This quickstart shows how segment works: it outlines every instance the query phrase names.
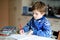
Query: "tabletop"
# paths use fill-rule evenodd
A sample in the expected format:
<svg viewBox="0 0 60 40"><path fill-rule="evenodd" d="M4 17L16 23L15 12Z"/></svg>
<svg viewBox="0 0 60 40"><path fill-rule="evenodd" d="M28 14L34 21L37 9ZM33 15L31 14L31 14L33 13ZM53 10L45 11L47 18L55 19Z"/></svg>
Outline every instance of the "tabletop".
<svg viewBox="0 0 60 40"><path fill-rule="evenodd" d="M12 38L9 40L13 40L11 39L16 40L57 40L55 39L44 37L42 37L34 35L23 35L17 34L13 34L9 36L5 39L7 39Z"/></svg>

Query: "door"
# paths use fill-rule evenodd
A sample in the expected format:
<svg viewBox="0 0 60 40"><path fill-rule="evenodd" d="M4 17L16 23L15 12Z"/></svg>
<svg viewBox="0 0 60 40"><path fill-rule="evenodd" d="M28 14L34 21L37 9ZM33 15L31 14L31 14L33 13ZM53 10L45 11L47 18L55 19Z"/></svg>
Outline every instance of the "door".
<svg viewBox="0 0 60 40"><path fill-rule="evenodd" d="M9 24L9 19L8 8L8 0L0 0L0 28L6 26L10 25Z"/></svg>

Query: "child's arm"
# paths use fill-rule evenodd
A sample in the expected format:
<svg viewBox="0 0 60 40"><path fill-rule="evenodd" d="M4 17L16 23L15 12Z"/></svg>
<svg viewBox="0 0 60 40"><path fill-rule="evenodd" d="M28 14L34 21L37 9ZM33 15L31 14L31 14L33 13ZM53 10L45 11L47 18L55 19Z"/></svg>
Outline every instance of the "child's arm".
<svg viewBox="0 0 60 40"><path fill-rule="evenodd" d="M20 34L24 34L24 32L28 32L30 29L30 22L29 22L20 30Z"/></svg>
<svg viewBox="0 0 60 40"><path fill-rule="evenodd" d="M23 28L24 32L28 32L30 30L31 26L31 19Z"/></svg>
<svg viewBox="0 0 60 40"><path fill-rule="evenodd" d="M50 24L47 20L43 25L43 30L39 30L37 33L38 36L50 37L51 37L51 31Z"/></svg>
<svg viewBox="0 0 60 40"><path fill-rule="evenodd" d="M21 29L23 30L20 30L20 34L26 32L30 31L31 27L31 23L32 19Z"/></svg>

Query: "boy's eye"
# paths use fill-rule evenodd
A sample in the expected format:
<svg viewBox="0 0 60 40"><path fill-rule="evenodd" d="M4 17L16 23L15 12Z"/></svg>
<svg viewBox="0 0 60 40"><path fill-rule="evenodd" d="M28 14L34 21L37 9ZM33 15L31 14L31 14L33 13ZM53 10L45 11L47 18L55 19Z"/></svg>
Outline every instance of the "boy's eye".
<svg viewBox="0 0 60 40"><path fill-rule="evenodd" d="M39 15L37 13L34 14Z"/></svg>
<svg viewBox="0 0 60 40"><path fill-rule="evenodd" d="M39 15L37 13L33 13L33 15L36 14L34 15Z"/></svg>

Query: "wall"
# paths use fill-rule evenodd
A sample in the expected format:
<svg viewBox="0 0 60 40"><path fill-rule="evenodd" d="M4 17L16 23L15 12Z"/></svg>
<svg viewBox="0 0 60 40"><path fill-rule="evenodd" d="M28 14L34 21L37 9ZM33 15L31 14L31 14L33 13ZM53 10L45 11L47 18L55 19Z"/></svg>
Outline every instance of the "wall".
<svg viewBox="0 0 60 40"><path fill-rule="evenodd" d="M23 13L23 6L29 6L27 7L31 6L32 0L22 0L21 3L21 14L19 12L20 16L19 15L18 20L20 20L20 22L22 25L23 27L31 18L31 16L24 16L22 15Z"/></svg>
<svg viewBox="0 0 60 40"><path fill-rule="evenodd" d="M0 0L0 28L4 26L10 25L9 24L9 19L8 8L8 0Z"/></svg>
<svg viewBox="0 0 60 40"><path fill-rule="evenodd" d="M32 0L24 0L20 1L22 2L22 9L21 7L22 11L21 11L23 14L23 6L27 6L27 7L31 6Z"/></svg>
<svg viewBox="0 0 60 40"><path fill-rule="evenodd" d="M21 0L9 0L9 21L10 19L9 24L13 26L18 26L18 25L20 22L20 20L18 22L18 18L19 20L21 15Z"/></svg>
<svg viewBox="0 0 60 40"><path fill-rule="evenodd" d="M16 21L16 17L15 17L17 13L17 11L16 13L17 9L16 5L17 7L16 3L17 4L16 0L9 0L9 18L10 22L9 20L9 25L14 26Z"/></svg>
<svg viewBox="0 0 60 40"><path fill-rule="evenodd" d="M31 6L32 0L22 0L22 6Z"/></svg>
<svg viewBox="0 0 60 40"><path fill-rule="evenodd" d="M10 25L17 26L18 28L19 24L23 24L21 25L24 26L30 18L31 17L23 16L22 15L22 9L24 5L23 6L24 2L22 5L22 1L24 0L9 0L9 21L10 19L9 23Z"/></svg>

